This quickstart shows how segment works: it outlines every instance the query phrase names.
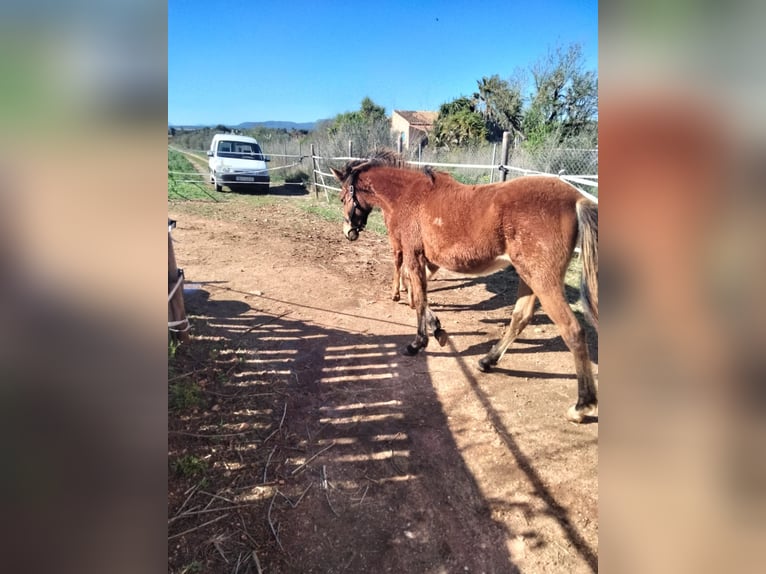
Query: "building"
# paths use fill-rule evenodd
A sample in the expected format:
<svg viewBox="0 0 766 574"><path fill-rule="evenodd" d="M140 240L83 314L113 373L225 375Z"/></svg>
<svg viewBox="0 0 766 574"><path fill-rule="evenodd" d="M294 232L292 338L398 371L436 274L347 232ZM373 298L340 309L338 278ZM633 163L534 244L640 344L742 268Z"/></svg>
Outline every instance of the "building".
<svg viewBox="0 0 766 574"><path fill-rule="evenodd" d="M426 111L412 111L394 110L392 115L391 124L391 130L395 137L400 138L402 143L402 149L407 149L411 147L416 147L422 142L427 142L427 137L431 130L438 116L438 112Z"/></svg>

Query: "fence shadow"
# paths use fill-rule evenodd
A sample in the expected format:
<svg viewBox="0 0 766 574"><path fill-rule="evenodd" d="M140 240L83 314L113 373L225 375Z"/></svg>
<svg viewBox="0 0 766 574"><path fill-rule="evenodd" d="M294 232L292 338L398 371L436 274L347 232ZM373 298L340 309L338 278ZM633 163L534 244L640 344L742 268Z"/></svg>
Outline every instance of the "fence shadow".
<svg viewBox="0 0 766 574"><path fill-rule="evenodd" d="M453 313L468 309L489 312L504 310L503 316L496 318L485 318L480 321L484 324L500 324L504 329L510 322L512 309L515 303L518 284L518 276L514 268L510 267L491 275L475 277L438 277L430 282L428 290L429 295L450 292L455 290L483 286L490 296L477 302L457 303L452 302L446 304L430 301L432 307L436 313ZM508 355L541 351L556 352L570 352L556 330L556 336L546 339L535 337L534 332L535 327L554 324L537 302L535 314L525 330L517 340L518 345L524 343L525 347L513 346L507 351ZM575 315L585 331L590 357L594 363L598 365L598 335L594 328L588 323L581 311L574 309ZM495 342L494 338L488 337L486 342L474 345L462 352L473 354L485 354ZM565 284L565 296L570 305L580 300L580 291ZM469 329L473 325L466 325Z"/></svg>
<svg viewBox="0 0 766 574"><path fill-rule="evenodd" d="M169 501L169 534L176 563L200 562L212 571L232 570L231 561L255 551L264 565L285 572L441 571L518 572L505 543L515 535L493 519L488 504L463 460L451 434L431 377L418 358L403 358L398 352L411 336L371 336L291 318L287 300L285 313L264 312L238 300L219 299L202 290L186 298L196 341L207 341L206 354L190 364L207 375L196 406L173 411L173 390L170 397L169 456L177 485ZM206 462L201 473L178 477L178 468L191 458Z"/></svg>

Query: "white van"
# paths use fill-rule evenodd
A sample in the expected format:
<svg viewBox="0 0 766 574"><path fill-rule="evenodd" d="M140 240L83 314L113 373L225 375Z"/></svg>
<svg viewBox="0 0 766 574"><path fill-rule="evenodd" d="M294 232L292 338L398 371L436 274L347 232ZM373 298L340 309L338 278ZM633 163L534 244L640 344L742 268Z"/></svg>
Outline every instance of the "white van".
<svg viewBox="0 0 766 574"><path fill-rule="evenodd" d="M266 163L271 160L263 154L261 147L254 138L246 136L229 134L215 134L208 151L209 161L210 181L215 187L216 191L221 191L224 184L233 191L255 191L268 188L270 179Z"/></svg>

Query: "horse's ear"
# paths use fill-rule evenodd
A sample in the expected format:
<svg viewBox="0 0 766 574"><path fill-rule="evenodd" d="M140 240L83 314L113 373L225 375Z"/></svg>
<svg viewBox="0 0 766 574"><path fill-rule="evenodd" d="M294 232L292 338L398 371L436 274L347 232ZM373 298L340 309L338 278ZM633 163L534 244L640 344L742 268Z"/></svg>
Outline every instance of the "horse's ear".
<svg viewBox="0 0 766 574"><path fill-rule="evenodd" d="M342 183L344 179L343 175L345 175L343 173L336 169L331 167L330 169L338 181Z"/></svg>

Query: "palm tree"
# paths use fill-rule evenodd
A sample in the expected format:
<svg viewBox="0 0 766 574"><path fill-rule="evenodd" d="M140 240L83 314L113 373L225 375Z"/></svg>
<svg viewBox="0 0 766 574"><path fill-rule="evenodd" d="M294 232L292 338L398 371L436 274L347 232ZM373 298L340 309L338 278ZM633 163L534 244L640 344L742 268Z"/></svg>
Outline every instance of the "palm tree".
<svg viewBox="0 0 766 574"><path fill-rule="evenodd" d="M522 122L522 105L523 101L520 88L512 85L507 81L501 79L497 74L489 77L484 77L477 82L478 90L474 95L477 107L481 111L491 137L496 138L501 137L503 131L521 132Z"/></svg>

